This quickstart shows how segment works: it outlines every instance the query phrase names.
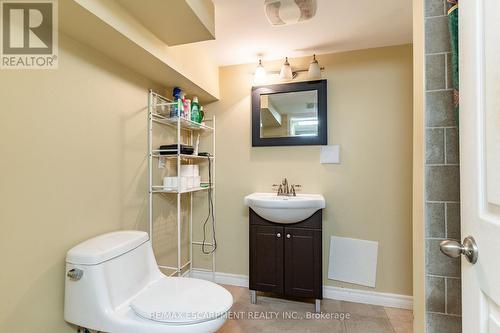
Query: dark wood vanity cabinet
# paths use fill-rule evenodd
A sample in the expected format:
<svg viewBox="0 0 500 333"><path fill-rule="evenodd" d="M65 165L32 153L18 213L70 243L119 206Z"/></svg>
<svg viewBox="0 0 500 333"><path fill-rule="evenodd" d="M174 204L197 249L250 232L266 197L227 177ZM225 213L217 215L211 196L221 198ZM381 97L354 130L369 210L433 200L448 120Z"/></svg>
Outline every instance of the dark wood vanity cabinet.
<svg viewBox="0 0 500 333"><path fill-rule="evenodd" d="M273 292L283 294L284 288L283 273L284 275L284 256L283 227L252 225L250 229L250 289L269 292Z"/></svg>
<svg viewBox="0 0 500 333"><path fill-rule="evenodd" d="M322 211L320 210L304 221L292 224L279 224L268 221L262 218L250 208L250 281L249 290L271 292L286 296L322 299Z"/></svg>

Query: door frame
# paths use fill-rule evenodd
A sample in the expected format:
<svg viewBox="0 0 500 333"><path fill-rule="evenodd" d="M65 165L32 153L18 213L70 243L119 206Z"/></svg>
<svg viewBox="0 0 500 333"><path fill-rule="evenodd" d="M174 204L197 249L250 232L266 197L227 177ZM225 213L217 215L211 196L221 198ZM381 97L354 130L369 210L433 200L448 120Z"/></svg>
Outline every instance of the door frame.
<svg viewBox="0 0 500 333"><path fill-rule="evenodd" d="M413 0L413 163L412 216L413 250L413 331L416 333L425 332L425 220L425 142L425 29L424 22L425 24L424 0Z"/></svg>

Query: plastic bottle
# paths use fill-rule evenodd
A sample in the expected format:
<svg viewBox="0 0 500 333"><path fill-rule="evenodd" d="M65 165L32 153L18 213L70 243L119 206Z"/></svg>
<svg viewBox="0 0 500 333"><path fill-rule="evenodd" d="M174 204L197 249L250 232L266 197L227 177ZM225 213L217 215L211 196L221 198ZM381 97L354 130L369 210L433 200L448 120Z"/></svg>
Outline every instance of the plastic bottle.
<svg viewBox="0 0 500 333"><path fill-rule="evenodd" d="M191 105L191 120L199 123L200 107L198 101L198 97L194 96Z"/></svg>
<svg viewBox="0 0 500 333"><path fill-rule="evenodd" d="M187 106L187 100L185 96L185 93L181 93L180 100L181 98L182 103L182 107L180 111L180 116L184 118L188 117L187 116L186 112Z"/></svg>
<svg viewBox="0 0 500 333"><path fill-rule="evenodd" d="M203 121L204 117L204 115L205 115L203 110L203 106L200 106L200 109L198 119L198 123L201 123Z"/></svg>
<svg viewBox="0 0 500 333"><path fill-rule="evenodd" d="M184 100L186 101L184 105L184 117L189 120L191 119L191 100L189 99Z"/></svg>
<svg viewBox="0 0 500 333"><path fill-rule="evenodd" d="M170 113L170 117L178 117L180 114L179 102L182 91L179 87L175 87L173 90L173 102L177 104L173 105Z"/></svg>

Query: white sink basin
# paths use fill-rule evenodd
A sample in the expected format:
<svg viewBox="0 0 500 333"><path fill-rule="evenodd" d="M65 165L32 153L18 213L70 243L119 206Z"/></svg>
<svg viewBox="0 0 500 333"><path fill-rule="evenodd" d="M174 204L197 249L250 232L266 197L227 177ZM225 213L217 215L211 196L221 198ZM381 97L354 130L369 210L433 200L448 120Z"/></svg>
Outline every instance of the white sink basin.
<svg viewBox="0 0 500 333"><path fill-rule="evenodd" d="M279 196L275 193L252 193L244 198L244 204L252 209L261 217L272 222L286 224L299 222L304 220L313 215L317 210L325 208L325 200L323 196L318 194L298 194L295 196Z"/></svg>

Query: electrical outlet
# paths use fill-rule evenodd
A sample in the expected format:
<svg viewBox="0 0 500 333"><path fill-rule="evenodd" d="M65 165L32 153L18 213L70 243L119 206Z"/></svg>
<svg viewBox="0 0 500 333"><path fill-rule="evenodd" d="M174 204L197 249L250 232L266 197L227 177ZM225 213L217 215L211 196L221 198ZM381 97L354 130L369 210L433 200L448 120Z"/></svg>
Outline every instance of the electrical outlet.
<svg viewBox="0 0 500 333"><path fill-rule="evenodd" d="M162 157L159 157L158 160L158 168L160 169L164 169L166 166L166 159Z"/></svg>

